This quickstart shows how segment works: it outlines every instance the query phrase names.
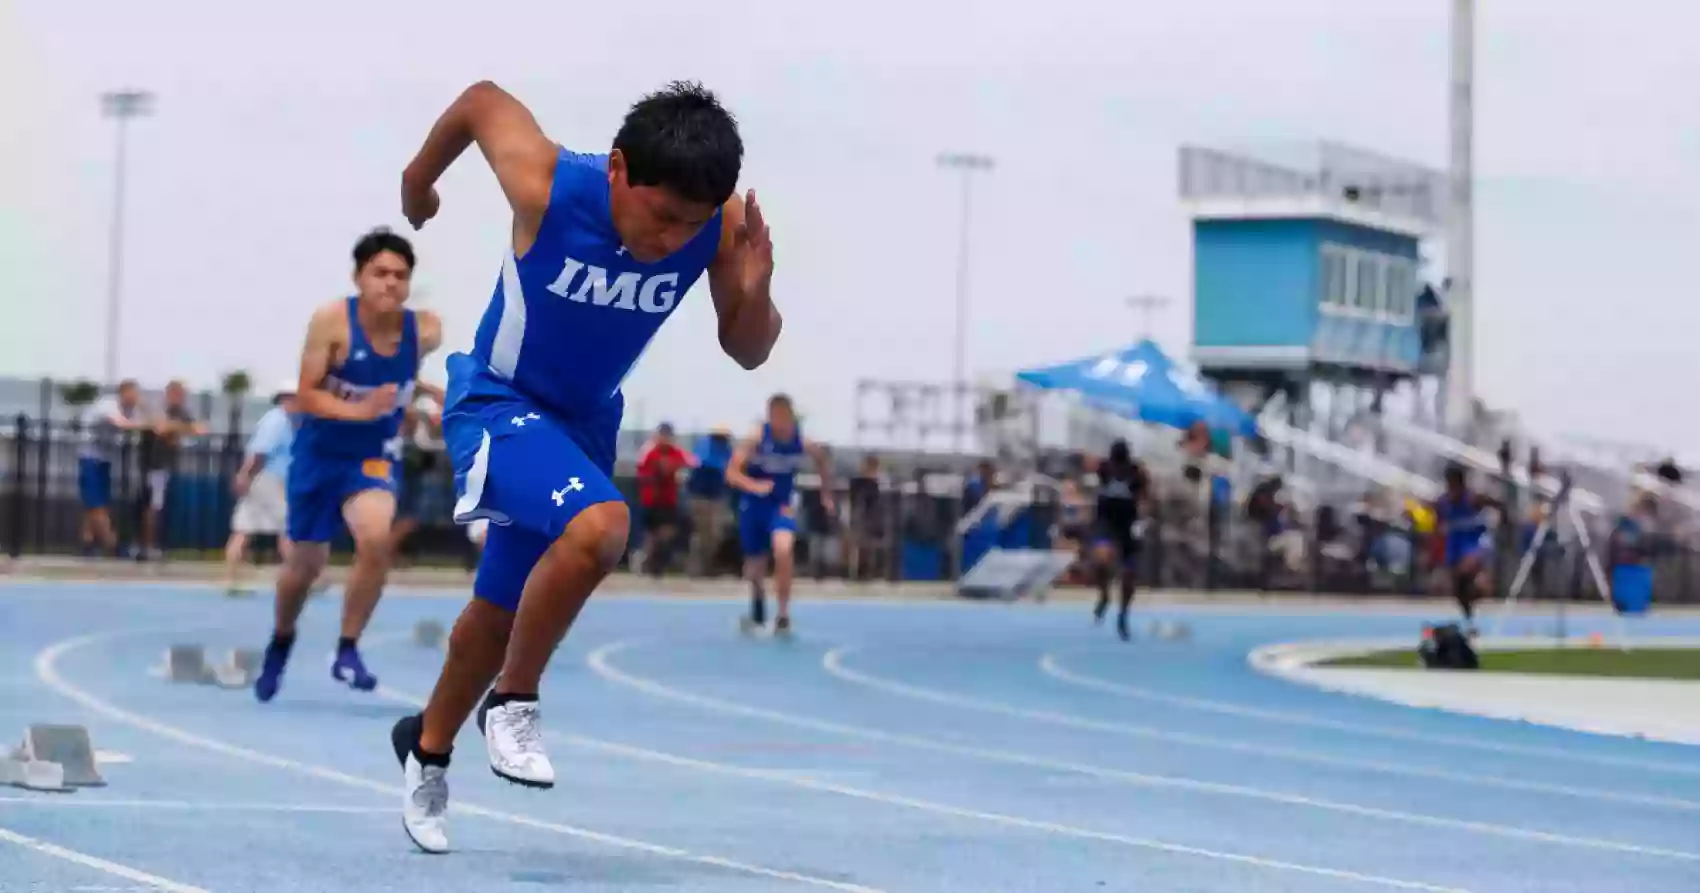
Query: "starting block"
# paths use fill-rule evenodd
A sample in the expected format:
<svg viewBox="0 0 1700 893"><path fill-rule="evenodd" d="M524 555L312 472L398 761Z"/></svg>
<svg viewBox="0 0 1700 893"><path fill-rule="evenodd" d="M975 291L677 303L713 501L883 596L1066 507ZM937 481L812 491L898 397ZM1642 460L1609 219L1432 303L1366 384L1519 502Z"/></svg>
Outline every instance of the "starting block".
<svg viewBox="0 0 1700 893"><path fill-rule="evenodd" d="M263 659L261 650L250 648L237 648L230 650L224 662L211 667L211 683L227 688L245 688L251 685L258 676Z"/></svg>
<svg viewBox="0 0 1700 893"><path fill-rule="evenodd" d="M1168 641L1189 641L1191 637L1191 630L1187 624L1177 621L1153 620L1148 624L1147 633L1150 638Z"/></svg>
<svg viewBox="0 0 1700 893"><path fill-rule="evenodd" d="M442 624L434 620L420 620L415 625L413 631L413 640L416 645L427 648L442 648L445 638L445 631Z"/></svg>
<svg viewBox="0 0 1700 893"><path fill-rule="evenodd" d="M74 790L65 783L63 765L44 761L25 761L8 756L0 759L0 786L10 786L29 790L47 792L68 792Z"/></svg>
<svg viewBox="0 0 1700 893"><path fill-rule="evenodd" d="M107 784L98 771L95 754L87 729L83 726L36 724L26 728L23 743L0 760L0 783L32 790L47 791L65 791L80 787L98 787Z"/></svg>
<svg viewBox="0 0 1700 893"><path fill-rule="evenodd" d="M164 659L163 674L167 680L176 683L200 684L210 680L210 669L206 664L204 647L200 645L186 644L176 644L168 648Z"/></svg>
<svg viewBox="0 0 1700 893"><path fill-rule="evenodd" d="M168 647L163 668L158 673L173 683L213 685L226 688L246 688L257 677L263 658L260 649L238 648L230 650L224 660L216 664L208 664L204 646L193 644L179 644Z"/></svg>

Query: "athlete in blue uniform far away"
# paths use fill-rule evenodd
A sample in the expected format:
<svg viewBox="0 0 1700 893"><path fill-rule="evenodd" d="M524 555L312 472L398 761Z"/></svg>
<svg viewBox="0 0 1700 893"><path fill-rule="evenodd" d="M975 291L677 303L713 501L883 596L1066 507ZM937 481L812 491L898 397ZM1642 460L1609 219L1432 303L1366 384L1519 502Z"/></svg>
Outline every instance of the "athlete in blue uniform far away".
<svg viewBox="0 0 1700 893"><path fill-rule="evenodd" d="M542 743L537 697L545 667L589 596L625 553L629 524L628 505L610 480L623 407L621 384L657 331L694 283L706 272L723 350L747 370L766 362L782 324L770 298L773 250L755 195L735 196L744 148L735 122L711 93L694 84L675 83L633 105L605 155L564 150L546 136L525 106L491 83L468 88L440 117L402 177L402 210L417 228L438 213L437 179L473 143L480 147L513 211L511 242L470 352L451 355L444 432L457 477L456 522L490 521L471 599L453 627L443 668L424 712L397 722L391 740L404 772L404 827L416 846L428 852L446 852L447 767L455 737L476 707L489 763L497 776L533 788L551 788L556 776Z"/></svg>
<svg viewBox="0 0 1700 893"><path fill-rule="evenodd" d="M364 235L353 250L356 297L334 300L319 307L310 319L300 369L295 409L302 417L291 448L291 471L287 484L287 538L294 544L277 580L274 629L253 691L262 703L275 697L295 641L297 620L327 561L331 539L346 525L355 542L356 556L345 586L340 638L331 675L361 692L375 689L377 680L364 664L356 646L378 603L389 565L399 430L422 357L441 345L441 323L433 312L405 310L416 255L406 239L384 229Z"/></svg>
<svg viewBox="0 0 1700 893"><path fill-rule="evenodd" d="M1450 463L1444 470L1444 492L1433 505L1439 532L1443 538L1444 562L1450 574L1454 596L1460 607L1468 632L1474 635L1475 604L1490 592L1494 541L1487 513L1491 510L1504 517L1504 503L1470 487L1465 467Z"/></svg>
<svg viewBox="0 0 1700 893"><path fill-rule="evenodd" d="M736 447L725 474L729 485L739 491L738 524L746 578L751 586L751 610L739 623L746 633L763 627L766 615L763 582L771 555L777 605L773 634L786 637L791 632L790 602L793 573L793 546L797 534L795 476L804 461L811 458L820 476L820 494L826 516L832 516L834 503L830 462L821 444L804 438L789 396L777 393L768 402L767 421Z"/></svg>

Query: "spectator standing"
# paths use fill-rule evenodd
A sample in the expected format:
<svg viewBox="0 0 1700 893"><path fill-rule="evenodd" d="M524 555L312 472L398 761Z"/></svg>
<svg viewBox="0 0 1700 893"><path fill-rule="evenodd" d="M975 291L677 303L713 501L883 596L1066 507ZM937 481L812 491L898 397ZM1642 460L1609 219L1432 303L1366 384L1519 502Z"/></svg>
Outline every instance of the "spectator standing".
<svg viewBox="0 0 1700 893"><path fill-rule="evenodd" d="M409 537L425 522L434 518L448 518L453 512L437 497L444 490L431 486L446 466L445 454L446 446L442 436L442 408L446 399L443 390L422 380L415 383L416 398L405 414L400 435L400 474L398 479L396 516L391 528L395 561L400 562Z"/></svg>
<svg viewBox="0 0 1700 893"><path fill-rule="evenodd" d="M867 580L874 576L873 569L889 567L889 551L887 547L888 524L882 498L882 485L879 460L876 455L870 454L863 458L857 474L850 479L848 486L848 540L847 571L852 580Z"/></svg>
<svg viewBox="0 0 1700 893"><path fill-rule="evenodd" d="M135 380L125 380L119 384L114 395L98 400L84 412L81 422L83 436L78 465L78 489L84 512L81 528L81 542L85 556L93 556L97 550L115 558L118 550L117 536L110 511L113 467L119 458L122 440L127 432L142 430L147 425L140 417L140 392Z"/></svg>
<svg viewBox="0 0 1700 893"><path fill-rule="evenodd" d="M733 448L730 430L721 426L699 442L697 450L698 463L690 470L686 485L689 497L690 532L688 562L689 572L695 576L707 576L714 570L717 556L732 522L731 494L726 482L725 473Z"/></svg>
<svg viewBox="0 0 1700 893"><path fill-rule="evenodd" d="M975 472L966 478L963 485L961 512L965 517L989 494L995 489L997 472L994 463L989 460L982 460L977 464Z"/></svg>
<svg viewBox="0 0 1700 893"><path fill-rule="evenodd" d="M205 436L208 428L196 419L188 407L186 386L180 381L172 380L165 388L163 406L144 434L142 444L143 465L145 470L145 500L141 540L134 556L138 560L150 560L162 555L160 528L163 522L170 482L177 466L184 438Z"/></svg>
<svg viewBox="0 0 1700 893"><path fill-rule="evenodd" d="M244 592L240 578L240 570L250 537L260 535L277 536L279 553L284 560L288 560L290 543L286 536L287 508L286 483L296 422L294 415L295 381L285 381L274 395L273 406L259 421L246 447L244 460L232 483L232 491L238 500L231 522L232 531L225 550L227 594L235 596Z"/></svg>
<svg viewBox="0 0 1700 893"><path fill-rule="evenodd" d="M671 424L663 422L640 454L637 465L639 492L646 538L645 571L657 577L662 576L670 564L673 545L680 525L679 482L682 473L696 463L696 459L677 444Z"/></svg>

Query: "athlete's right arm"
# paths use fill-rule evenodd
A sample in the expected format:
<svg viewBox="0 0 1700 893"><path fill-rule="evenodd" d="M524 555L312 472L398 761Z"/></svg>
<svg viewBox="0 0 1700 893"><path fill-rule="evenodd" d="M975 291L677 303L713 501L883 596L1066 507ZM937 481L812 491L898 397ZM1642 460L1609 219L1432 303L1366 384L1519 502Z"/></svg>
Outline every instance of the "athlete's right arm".
<svg viewBox="0 0 1700 893"><path fill-rule="evenodd" d="M760 496L772 491L773 484L772 480L757 480L748 476L745 470L747 461L761 439L757 434L740 441L736 447L728 463L725 475L728 485L738 490Z"/></svg>
<svg viewBox="0 0 1700 893"><path fill-rule="evenodd" d="M298 412L322 418L351 421L370 421L393 409L397 389L392 385L373 392L358 402L346 400L324 389L323 384L328 373L338 344L346 339L347 311L342 301L334 301L317 309L310 320L301 361L297 397Z"/></svg>
<svg viewBox="0 0 1700 893"><path fill-rule="evenodd" d="M436 214L438 202L434 187L438 179L469 146L476 142L492 169L515 215L514 226L515 252L522 255L534 239L549 203L559 147L545 135L528 108L492 82L482 81L466 89L439 118L402 177L403 212L416 229Z"/></svg>

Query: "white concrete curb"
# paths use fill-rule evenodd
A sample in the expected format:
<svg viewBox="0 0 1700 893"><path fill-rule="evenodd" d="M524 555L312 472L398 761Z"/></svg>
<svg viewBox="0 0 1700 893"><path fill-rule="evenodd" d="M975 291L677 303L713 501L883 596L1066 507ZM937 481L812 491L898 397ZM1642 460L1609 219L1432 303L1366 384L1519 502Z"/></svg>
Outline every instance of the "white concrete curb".
<svg viewBox="0 0 1700 893"><path fill-rule="evenodd" d="M1374 698L1407 706L1546 725L1579 731L1695 745L1700 745L1700 681L1629 679L1536 674L1423 671L1416 667L1416 635L1399 639L1373 638L1280 643L1257 647L1247 657L1248 664L1260 673L1326 691ZM1319 667L1315 664L1339 657L1395 649L1412 649L1413 669ZM1560 647L1551 637L1499 637L1475 641L1477 651ZM1700 647L1700 637L1642 637L1631 642L1646 647ZM1572 639L1563 644L1586 647L1585 639Z"/></svg>

